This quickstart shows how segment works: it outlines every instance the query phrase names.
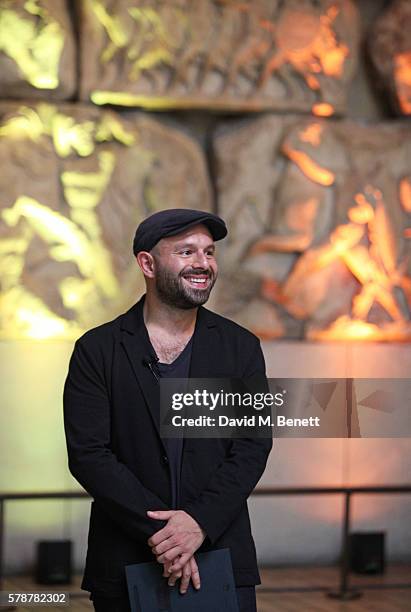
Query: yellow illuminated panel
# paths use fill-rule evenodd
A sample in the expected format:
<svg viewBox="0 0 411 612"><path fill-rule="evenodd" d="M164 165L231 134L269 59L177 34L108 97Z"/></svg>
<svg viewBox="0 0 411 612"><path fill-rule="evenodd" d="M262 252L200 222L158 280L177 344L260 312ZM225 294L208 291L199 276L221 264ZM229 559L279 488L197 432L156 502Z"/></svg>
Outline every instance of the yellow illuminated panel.
<svg viewBox="0 0 411 612"><path fill-rule="evenodd" d="M114 148L106 148L105 143L116 142L118 146L128 147L136 144L137 133L128 132L114 115L107 113L98 121L80 121L50 105L39 104L35 109L23 106L0 126L0 138L11 142L29 140L36 142L46 138L59 158L64 159L70 156L77 158L93 156L95 170L61 169L58 177L68 212L50 208L46 203L23 193L0 211L0 222L9 230L0 241L0 274L2 285L0 300L0 336L8 338L22 337L37 339L53 338L75 338L81 333L83 324L91 312L98 314L107 300L114 300L119 294L119 286L110 251L103 239L102 230L97 211L111 180L117 161ZM59 280L56 288L64 306L75 314L71 321L58 315L49 304L27 287L22 278L27 250L37 236L46 247L50 262L74 264L72 269L78 271L78 275L68 275Z"/></svg>
<svg viewBox="0 0 411 612"><path fill-rule="evenodd" d="M12 9L12 3L7 3L4 7L0 6L0 50L15 62L24 78L34 87L38 89L56 89L59 84L59 63L64 44L64 32L59 23L51 18L47 10L42 7L38 0L28 0L24 5L24 11L29 15L33 15L35 19L25 18Z"/></svg>
<svg viewBox="0 0 411 612"><path fill-rule="evenodd" d="M122 26L119 18L115 16L111 16L103 4L98 0L91 0L91 4L94 14L105 30L110 41L102 55L101 60L104 63L110 61L117 50L126 46L128 42L128 37Z"/></svg>
<svg viewBox="0 0 411 612"><path fill-rule="evenodd" d="M177 104L182 107L191 108L192 104L189 99L185 103L176 98L166 97L160 97L140 95L124 92L115 92L107 90L97 90L91 93L90 98L93 103L97 105L104 105L109 104L129 107L140 106L153 109L166 109Z"/></svg>
<svg viewBox="0 0 411 612"><path fill-rule="evenodd" d="M104 65L110 62L119 50L126 49L126 56L131 65L127 75L129 81L136 81L142 72L163 64L173 65L174 59L174 53L177 46L157 10L150 7L142 7L130 6L127 11L132 20L133 26L129 24L118 15L112 15L101 0L91 0L91 8L99 24L103 27L108 39L107 44L101 55L100 60ZM169 7L184 25L187 21L182 11L177 7Z"/></svg>

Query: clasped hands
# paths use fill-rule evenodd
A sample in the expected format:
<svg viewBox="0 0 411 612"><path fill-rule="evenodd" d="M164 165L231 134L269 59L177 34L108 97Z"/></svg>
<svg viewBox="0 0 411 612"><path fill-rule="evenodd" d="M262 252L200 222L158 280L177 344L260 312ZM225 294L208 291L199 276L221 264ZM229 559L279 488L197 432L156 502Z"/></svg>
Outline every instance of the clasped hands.
<svg viewBox="0 0 411 612"><path fill-rule="evenodd" d="M187 513L181 510L171 510L167 511L148 511L147 513L150 518L157 520L166 520L167 524L148 539L148 543L156 557L158 562L164 565L163 576L168 578L168 584L173 587L177 579L181 578L180 593L186 593L190 580L196 589L200 589L200 577L194 553L202 544L206 535L196 521Z"/></svg>

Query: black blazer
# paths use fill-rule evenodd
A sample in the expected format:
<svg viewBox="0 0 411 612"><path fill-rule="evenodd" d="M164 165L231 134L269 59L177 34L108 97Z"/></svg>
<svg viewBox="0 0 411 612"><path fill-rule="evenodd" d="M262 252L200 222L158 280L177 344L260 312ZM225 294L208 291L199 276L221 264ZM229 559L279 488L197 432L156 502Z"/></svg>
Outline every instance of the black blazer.
<svg viewBox="0 0 411 612"><path fill-rule="evenodd" d="M171 490L167 455L159 433L159 386L144 361L150 353L150 345L143 317L144 296L130 310L116 319L87 332L75 344L64 389L64 420L70 472L94 499L91 509L86 565L82 585L83 589L108 596L124 595L126 590L124 565L155 560L146 540L165 524L146 517L147 510L169 509ZM190 514L208 534L199 551L229 547L237 586L259 584L259 576L247 505L247 499L263 473L272 444L272 439L184 439L181 481L181 508ZM237 324L200 306L198 312L193 341L190 376L199 378L230 377L241 378L265 372L264 360L258 338Z"/></svg>

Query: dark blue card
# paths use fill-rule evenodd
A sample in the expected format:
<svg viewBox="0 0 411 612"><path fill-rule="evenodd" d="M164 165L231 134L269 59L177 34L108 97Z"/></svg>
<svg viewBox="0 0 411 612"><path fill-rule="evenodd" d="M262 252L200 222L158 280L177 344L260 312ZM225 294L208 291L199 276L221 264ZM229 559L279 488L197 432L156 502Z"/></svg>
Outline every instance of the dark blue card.
<svg viewBox="0 0 411 612"><path fill-rule="evenodd" d="M201 588L197 591L191 584L184 595L179 594L179 580L173 588L168 586L167 579L162 576L163 566L157 562L131 565L126 566L126 575L131 608L131 612L194 612L238 612L238 605L229 549L221 549L195 555L201 577Z"/></svg>

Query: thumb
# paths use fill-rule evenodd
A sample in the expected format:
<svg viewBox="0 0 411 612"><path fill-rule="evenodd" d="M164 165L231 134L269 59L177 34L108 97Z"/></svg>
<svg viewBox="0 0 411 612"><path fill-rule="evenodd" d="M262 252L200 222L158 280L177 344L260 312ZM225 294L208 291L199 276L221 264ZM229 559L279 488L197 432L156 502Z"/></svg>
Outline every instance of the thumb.
<svg viewBox="0 0 411 612"><path fill-rule="evenodd" d="M163 511L149 511L151 510L147 511L147 515L151 518L156 519L168 520L169 519L174 515L175 511L171 510Z"/></svg>

